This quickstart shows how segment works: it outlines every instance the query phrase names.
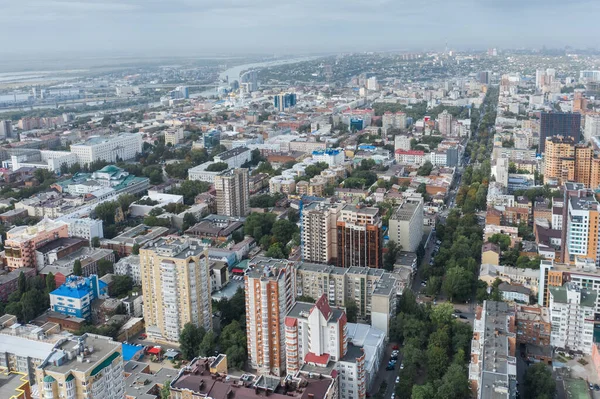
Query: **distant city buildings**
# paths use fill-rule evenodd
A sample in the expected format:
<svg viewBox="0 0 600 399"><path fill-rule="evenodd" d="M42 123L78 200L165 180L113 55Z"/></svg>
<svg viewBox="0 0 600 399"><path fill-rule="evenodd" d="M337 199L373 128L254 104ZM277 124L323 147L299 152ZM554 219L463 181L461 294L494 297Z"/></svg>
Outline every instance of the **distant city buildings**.
<svg viewBox="0 0 600 399"><path fill-rule="evenodd" d="M539 142L539 153L544 153L547 138L555 136L570 137L577 144L580 140L580 135L581 115L576 113L567 113L555 112L551 113L545 112L541 112Z"/></svg>
<svg viewBox="0 0 600 399"><path fill-rule="evenodd" d="M295 106L297 102L296 95L295 93L287 93L283 94L279 94L274 96L274 100L273 104L276 109L281 112L285 111Z"/></svg>
<svg viewBox="0 0 600 399"><path fill-rule="evenodd" d="M116 162L119 160L127 160L134 159L137 154L142 152L142 138L140 134L136 133L121 133L117 135L106 137L92 137L83 143L71 145L71 152L76 155L80 165L89 164L96 161L101 160L108 162Z"/></svg>

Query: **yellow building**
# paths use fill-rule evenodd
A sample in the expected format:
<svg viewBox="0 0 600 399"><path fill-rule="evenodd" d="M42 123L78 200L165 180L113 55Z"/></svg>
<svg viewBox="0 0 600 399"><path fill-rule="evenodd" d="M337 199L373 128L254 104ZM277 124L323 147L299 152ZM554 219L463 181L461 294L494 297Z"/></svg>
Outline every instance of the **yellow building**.
<svg viewBox="0 0 600 399"><path fill-rule="evenodd" d="M144 316L148 337L156 341L178 341L180 332L186 323L190 322L207 330L212 330L212 308L208 253L196 240L181 238L162 238L140 249L140 268L144 301Z"/></svg>
<svg viewBox="0 0 600 399"><path fill-rule="evenodd" d="M0 397L8 399L32 399L31 390L29 381L25 373L14 372L10 371L4 367L0 367Z"/></svg>
<svg viewBox="0 0 600 399"><path fill-rule="evenodd" d="M85 334L80 337L74 337L59 344L42 364L35 371L41 399L76 399L83 398L106 399L122 399L125 393L122 348L121 343L114 341L109 337L92 334Z"/></svg>

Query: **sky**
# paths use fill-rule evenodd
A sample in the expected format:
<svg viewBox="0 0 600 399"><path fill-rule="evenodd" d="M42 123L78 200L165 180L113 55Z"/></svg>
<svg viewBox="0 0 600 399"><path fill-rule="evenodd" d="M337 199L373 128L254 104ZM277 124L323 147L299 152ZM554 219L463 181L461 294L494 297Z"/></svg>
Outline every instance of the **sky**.
<svg viewBox="0 0 600 399"><path fill-rule="evenodd" d="M570 46L581 48L596 46L600 30L597 20L600 15L600 1L596 0L291 0L0 0L0 64L3 56L24 56L65 53L159 55L191 55L280 54L361 51L442 50L447 42L452 49L518 48L544 46L551 48Z"/></svg>

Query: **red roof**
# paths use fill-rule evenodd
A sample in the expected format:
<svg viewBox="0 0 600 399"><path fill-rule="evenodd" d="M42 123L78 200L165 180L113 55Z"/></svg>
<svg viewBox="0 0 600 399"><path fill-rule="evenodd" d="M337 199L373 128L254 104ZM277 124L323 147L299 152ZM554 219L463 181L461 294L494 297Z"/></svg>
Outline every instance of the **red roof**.
<svg viewBox="0 0 600 399"><path fill-rule="evenodd" d="M325 320L329 320L329 318L332 312L325 294L323 294L315 304L315 306L311 308L311 313L316 308L321 312L325 319Z"/></svg>
<svg viewBox="0 0 600 399"><path fill-rule="evenodd" d="M293 327L296 326L297 320L296 318L290 317L286 317L285 321L285 325L289 327Z"/></svg>
<svg viewBox="0 0 600 399"><path fill-rule="evenodd" d="M424 155L424 151L418 150L405 150L399 149L395 151L396 154L413 155Z"/></svg>
<svg viewBox="0 0 600 399"><path fill-rule="evenodd" d="M159 347L152 347L152 348L147 350L148 353L151 354L155 355L159 355L161 351L161 348Z"/></svg>
<svg viewBox="0 0 600 399"><path fill-rule="evenodd" d="M328 354L317 355L309 351L305 357L305 362L308 363L312 363L312 364L325 366L327 365L329 361L330 355Z"/></svg>

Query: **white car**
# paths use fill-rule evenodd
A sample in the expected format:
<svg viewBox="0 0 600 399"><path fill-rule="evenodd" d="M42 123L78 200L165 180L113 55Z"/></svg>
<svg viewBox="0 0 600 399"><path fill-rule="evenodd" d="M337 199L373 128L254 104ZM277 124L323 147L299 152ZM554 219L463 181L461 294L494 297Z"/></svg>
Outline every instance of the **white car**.
<svg viewBox="0 0 600 399"><path fill-rule="evenodd" d="M393 392L391 396L391 399L395 399L395 392Z"/></svg>
<svg viewBox="0 0 600 399"><path fill-rule="evenodd" d="M398 376L397 376L395 382L397 385L400 381L400 377Z"/></svg>
<svg viewBox="0 0 600 399"><path fill-rule="evenodd" d="M401 370L405 368L404 367L403 363L401 363L400 368Z"/></svg>

